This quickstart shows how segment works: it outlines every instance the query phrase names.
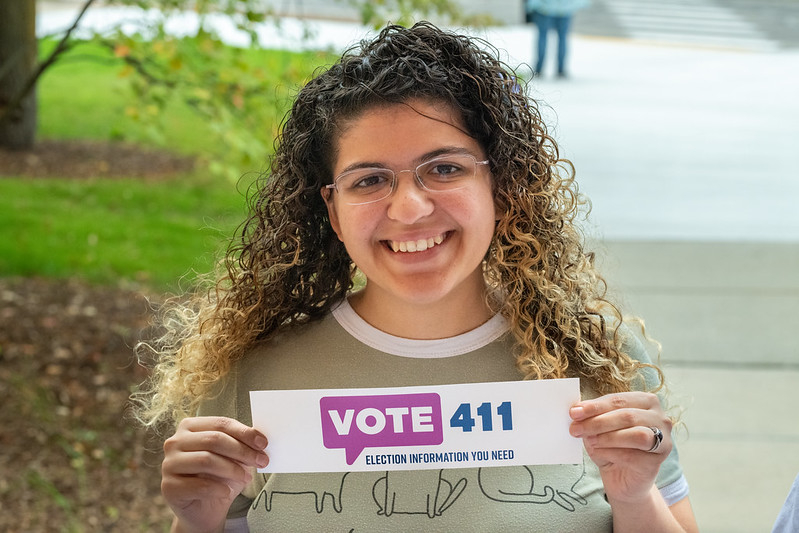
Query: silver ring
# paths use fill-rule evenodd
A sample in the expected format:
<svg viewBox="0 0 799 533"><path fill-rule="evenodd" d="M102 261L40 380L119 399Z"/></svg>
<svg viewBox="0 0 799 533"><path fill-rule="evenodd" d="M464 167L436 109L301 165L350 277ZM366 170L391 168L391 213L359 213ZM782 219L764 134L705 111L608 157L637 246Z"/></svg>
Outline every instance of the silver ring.
<svg viewBox="0 0 799 533"><path fill-rule="evenodd" d="M653 444L651 448L646 451L651 452L656 452L660 445L663 439L663 433L659 428L655 427L648 428L654 433L654 437L655 439Z"/></svg>

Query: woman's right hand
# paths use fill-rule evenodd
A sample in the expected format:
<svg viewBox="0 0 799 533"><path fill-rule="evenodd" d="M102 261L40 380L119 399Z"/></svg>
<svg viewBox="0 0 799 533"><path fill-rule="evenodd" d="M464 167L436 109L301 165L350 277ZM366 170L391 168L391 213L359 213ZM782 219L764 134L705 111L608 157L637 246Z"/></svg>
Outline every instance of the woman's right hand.
<svg viewBox="0 0 799 533"><path fill-rule="evenodd" d="M176 516L172 531L221 531L229 508L234 499L252 479L251 468L267 466L268 458L264 450L267 444L267 438L258 431L231 418L219 417L194 417L181 420L174 435L164 442L165 455L162 465L162 494Z"/></svg>

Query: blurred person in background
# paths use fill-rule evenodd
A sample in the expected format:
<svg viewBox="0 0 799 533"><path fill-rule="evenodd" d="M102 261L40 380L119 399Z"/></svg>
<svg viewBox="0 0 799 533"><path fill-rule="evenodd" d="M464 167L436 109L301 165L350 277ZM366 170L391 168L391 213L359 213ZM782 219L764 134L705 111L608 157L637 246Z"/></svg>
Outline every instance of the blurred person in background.
<svg viewBox="0 0 799 533"><path fill-rule="evenodd" d="M794 533L799 531L799 474L795 479L789 493L773 527L772 533Z"/></svg>
<svg viewBox="0 0 799 533"><path fill-rule="evenodd" d="M567 78L567 72L565 67L568 48L568 37L574 12L589 5L589 0L526 0L526 20L535 24L538 32L537 47L537 58L533 74L537 76L541 76L546 55L548 35L551 28L557 32L558 43L557 52L557 77L562 78Z"/></svg>

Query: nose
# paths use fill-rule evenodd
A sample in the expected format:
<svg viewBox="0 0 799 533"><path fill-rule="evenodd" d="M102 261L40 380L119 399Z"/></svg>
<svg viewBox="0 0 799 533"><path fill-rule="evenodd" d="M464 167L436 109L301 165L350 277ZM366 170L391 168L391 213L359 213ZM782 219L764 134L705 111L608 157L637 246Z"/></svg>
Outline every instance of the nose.
<svg viewBox="0 0 799 533"><path fill-rule="evenodd" d="M411 224L429 215L433 212L434 205L429 196L429 192L423 188L417 180L413 171L406 170L397 173L396 178L395 190L387 200L389 204L387 212L389 218L405 224Z"/></svg>

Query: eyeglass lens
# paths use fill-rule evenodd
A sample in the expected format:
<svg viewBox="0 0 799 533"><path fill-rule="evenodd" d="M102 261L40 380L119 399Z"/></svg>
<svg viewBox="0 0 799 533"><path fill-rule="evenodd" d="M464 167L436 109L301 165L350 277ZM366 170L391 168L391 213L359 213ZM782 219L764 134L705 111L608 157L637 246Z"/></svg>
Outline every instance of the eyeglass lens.
<svg viewBox="0 0 799 533"><path fill-rule="evenodd" d="M381 200L391 194L395 185L396 173L390 169L384 168L365 168L350 171L339 176L336 180L336 189L344 201L356 204L367 203ZM415 169L415 173L424 188L433 191L441 191L452 190L463 187L466 181L472 178L475 173L476 160L473 156L466 154L455 154L434 159L421 164Z"/></svg>

